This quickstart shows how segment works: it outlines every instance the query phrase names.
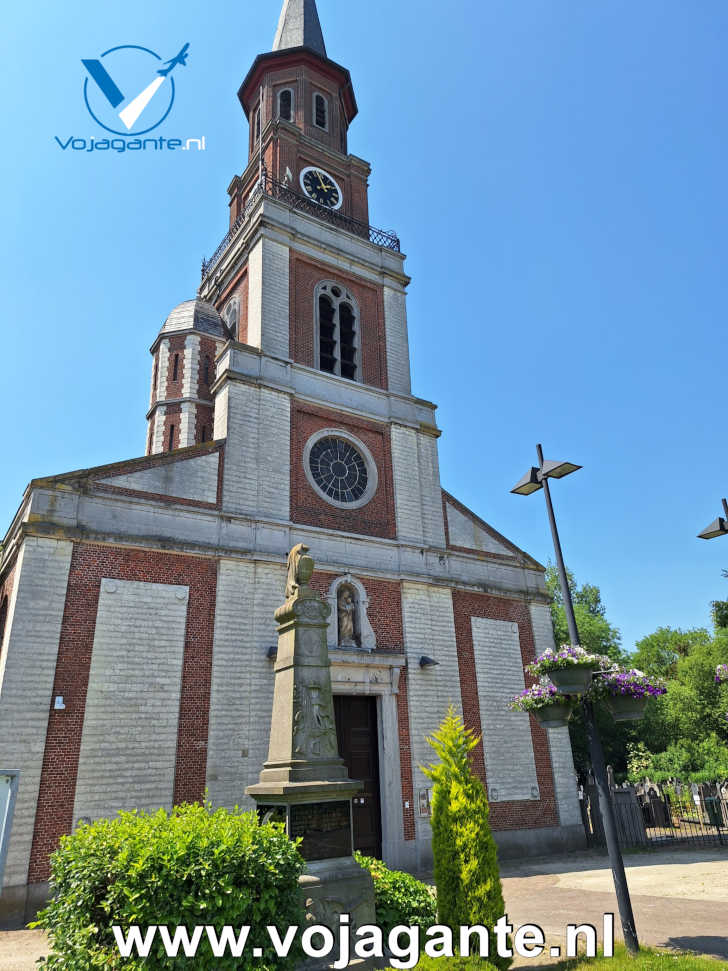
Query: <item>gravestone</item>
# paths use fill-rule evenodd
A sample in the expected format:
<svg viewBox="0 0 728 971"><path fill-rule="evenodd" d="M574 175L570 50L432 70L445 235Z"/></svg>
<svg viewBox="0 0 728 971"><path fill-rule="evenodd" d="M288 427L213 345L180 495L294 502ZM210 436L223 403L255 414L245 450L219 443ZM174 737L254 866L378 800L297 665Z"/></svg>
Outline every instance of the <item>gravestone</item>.
<svg viewBox="0 0 728 971"><path fill-rule="evenodd" d="M309 922L327 926L337 933L340 914L349 914L353 928L375 922L373 879L353 858L352 797L362 789L361 783L351 780L338 751L327 640L327 620L331 609L309 585L315 564L302 543L289 553L285 603L274 612L278 627L278 649L275 664L274 696L268 758L261 771L259 783L245 790L256 802L262 818L282 821L290 838L301 837L300 851L306 860L306 868L299 882Z"/></svg>

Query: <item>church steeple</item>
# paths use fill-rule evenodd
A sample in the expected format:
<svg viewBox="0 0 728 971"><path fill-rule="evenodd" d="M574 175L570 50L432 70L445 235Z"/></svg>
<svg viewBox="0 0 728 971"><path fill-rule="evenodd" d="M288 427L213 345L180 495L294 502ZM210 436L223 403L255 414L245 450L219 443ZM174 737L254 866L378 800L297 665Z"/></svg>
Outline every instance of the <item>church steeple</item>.
<svg viewBox="0 0 728 971"><path fill-rule="evenodd" d="M294 48L305 47L325 58L327 57L326 49L315 0L284 0L277 30L273 44L273 51L277 51Z"/></svg>

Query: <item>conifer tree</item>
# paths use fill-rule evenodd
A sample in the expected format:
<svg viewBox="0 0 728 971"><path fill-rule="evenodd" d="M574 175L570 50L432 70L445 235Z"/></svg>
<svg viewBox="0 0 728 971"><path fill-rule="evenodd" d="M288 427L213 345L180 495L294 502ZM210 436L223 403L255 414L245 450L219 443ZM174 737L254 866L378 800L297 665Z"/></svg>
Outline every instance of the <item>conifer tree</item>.
<svg viewBox="0 0 728 971"><path fill-rule="evenodd" d="M440 763L424 768L425 773L433 782L432 818L434 874L437 889L438 923L452 928L456 943L459 938L459 926L483 925L491 932L490 962L499 969L507 969L512 962L495 954L495 937L492 933L493 926L505 912L496 847L488 822L489 806L484 786L473 773L468 756L480 740L467 728L451 706L443 723L428 741L440 759Z"/></svg>

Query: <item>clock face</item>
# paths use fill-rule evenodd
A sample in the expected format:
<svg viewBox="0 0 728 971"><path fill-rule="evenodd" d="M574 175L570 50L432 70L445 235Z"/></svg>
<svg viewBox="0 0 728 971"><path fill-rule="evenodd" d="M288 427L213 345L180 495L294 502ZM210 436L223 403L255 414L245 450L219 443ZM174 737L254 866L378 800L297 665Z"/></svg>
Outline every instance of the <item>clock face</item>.
<svg viewBox="0 0 728 971"><path fill-rule="evenodd" d="M318 487L325 495L339 503L345 504L357 502L367 492L368 476L366 464L363 458L352 444L342 439L331 437L327 437L318 440L311 449L308 461L311 474Z"/></svg>
<svg viewBox="0 0 728 971"><path fill-rule="evenodd" d="M334 210L341 208L343 197L342 193L335 179L322 169L315 167L308 167L301 172L300 181L303 189L307 196L318 204Z"/></svg>

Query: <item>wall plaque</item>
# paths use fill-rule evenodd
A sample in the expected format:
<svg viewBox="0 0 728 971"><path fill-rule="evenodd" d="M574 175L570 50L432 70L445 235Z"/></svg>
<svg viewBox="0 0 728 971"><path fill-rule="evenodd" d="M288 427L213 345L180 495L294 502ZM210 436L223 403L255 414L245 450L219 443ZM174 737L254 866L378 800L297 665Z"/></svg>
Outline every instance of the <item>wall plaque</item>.
<svg viewBox="0 0 728 971"><path fill-rule="evenodd" d="M353 852L351 826L351 805L347 800L338 802L321 802L313 804L294 804L290 806L289 832L290 838L303 837L299 848L304 859L312 861L331 858L351 856Z"/></svg>

